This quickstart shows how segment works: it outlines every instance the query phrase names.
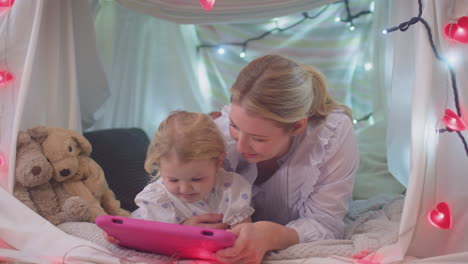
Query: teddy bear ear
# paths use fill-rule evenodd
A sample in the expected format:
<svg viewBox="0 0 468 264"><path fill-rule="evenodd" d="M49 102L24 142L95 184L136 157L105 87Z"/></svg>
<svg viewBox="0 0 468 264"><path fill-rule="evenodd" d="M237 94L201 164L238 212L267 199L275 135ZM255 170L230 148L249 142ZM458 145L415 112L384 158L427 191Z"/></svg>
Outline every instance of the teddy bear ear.
<svg viewBox="0 0 468 264"><path fill-rule="evenodd" d="M82 154L88 156L91 154L92 150L92 146L90 142L83 136L75 131L71 130L67 130L67 134L68 133L73 137L80 147L81 151Z"/></svg>
<svg viewBox="0 0 468 264"><path fill-rule="evenodd" d="M48 134L48 130L46 126L35 126L37 127L29 128L27 131L28 133L31 137L32 138L38 142L41 143L47 138Z"/></svg>
<svg viewBox="0 0 468 264"><path fill-rule="evenodd" d="M29 134L24 131L20 131L18 132L17 143L17 148L28 144L31 143L31 139L32 140Z"/></svg>

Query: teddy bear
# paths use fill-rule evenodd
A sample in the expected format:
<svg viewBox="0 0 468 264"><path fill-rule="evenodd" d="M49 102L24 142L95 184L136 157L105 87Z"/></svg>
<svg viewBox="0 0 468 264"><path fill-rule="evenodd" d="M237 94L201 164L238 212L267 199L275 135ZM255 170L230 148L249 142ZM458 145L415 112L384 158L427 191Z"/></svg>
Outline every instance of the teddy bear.
<svg viewBox="0 0 468 264"><path fill-rule="evenodd" d="M87 202L90 213L88 221L94 223L97 216L106 214L129 217L130 213L120 207L120 201L117 200L112 190L109 188L103 171L99 164L89 157L92 150L92 146L86 138L75 131L58 127L44 126L38 126L28 129L28 133L41 144L42 151L49 161L53 169L53 180L58 183L63 191L69 195L82 197Z"/></svg>
<svg viewBox="0 0 468 264"><path fill-rule="evenodd" d="M42 152L40 144L34 140L25 131L19 131L17 139L17 146L15 170L15 181L13 195L31 209L53 224L56 225L66 222L88 221L89 213L86 202L81 198L76 196L72 197L64 194L58 196L51 181L53 169Z"/></svg>

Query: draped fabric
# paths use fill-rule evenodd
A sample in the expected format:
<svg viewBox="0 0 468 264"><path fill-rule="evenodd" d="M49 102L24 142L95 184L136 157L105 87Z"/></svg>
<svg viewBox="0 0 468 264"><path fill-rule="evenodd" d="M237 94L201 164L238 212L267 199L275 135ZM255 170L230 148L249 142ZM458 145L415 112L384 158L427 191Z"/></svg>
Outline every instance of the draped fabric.
<svg viewBox="0 0 468 264"><path fill-rule="evenodd" d="M15 78L12 84L0 88L1 117L0 150L7 158L7 165L0 169L0 179L3 187L12 190L13 184L14 169L16 142L16 135L18 130L40 125L58 126L81 131L83 118L85 125L93 122L93 114L100 106L108 95L108 90L106 78L97 54L90 9L87 2L77 1L63 1L57 2L44 0L35 1L17 1L11 10L0 13L1 42L2 46L0 50L0 67L6 69L14 74Z"/></svg>
<svg viewBox="0 0 468 264"><path fill-rule="evenodd" d="M88 130L104 129L118 127L138 127L143 129L151 138L159 124L170 111L183 109L188 111L205 112L209 111L205 98L206 94L200 91L196 74L196 67L195 50L196 45L193 25L181 25L140 14L109 1L99 1L95 5L97 40L109 81L111 95L104 105L96 114L96 122Z"/></svg>
<svg viewBox="0 0 468 264"><path fill-rule="evenodd" d="M196 27L198 37L201 44L210 44L214 47L202 47L199 51L200 58L204 63L207 81L205 86L212 96L211 104L219 110L221 105L227 104L229 100L229 90L242 67L255 58L270 53L275 53L285 56L298 62L317 67L326 77L330 92L334 98L352 108L354 118L359 119L384 106L373 103L373 95L381 89L373 85L374 70L366 68L373 64L372 43L371 38L373 14L360 16L354 20L355 30L350 30L349 24L335 21L336 16L345 19L347 15L344 3L336 3L309 10L304 10L311 18L287 30L270 34L261 39L249 42L245 51L245 57L238 56L243 51L242 46L221 45L225 43L241 43L245 40L259 36L265 32L277 28L286 28L303 19L302 12L297 13L275 19L269 19L253 23L220 24L214 25L200 25ZM370 10L372 0L355 0L350 5L352 14ZM223 48L226 52L222 55L217 52L219 48ZM366 121L357 126L367 126Z"/></svg>
<svg viewBox="0 0 468 264"><path fill-rule="evenodd" d="M181 24L202 24L248 22L255 21L302 12L308 10L330 3L335 2L334 0L220 0L216 1L213 8L208 12L202 8L197 0L180 0L176 1L170 0L115 0L120 4L126 8L165 20Z"/></svg>
<svg viewBox="0 0 468 264"><path fill-rule="evenodd" d="M437 60L429 41L429 34L422 22L418 22L405 32L395 32L389 36L394 42L394 54L389 125L388 132L391 138L389 142L389 157L410 156L407 194L400 229L400 243L407 254L420 257L429 257L467 252L468 215L466 211L468 196L466 189L468 185L468 154L462 138L466 141L468 135L466 131L457 132L437 132L446 127L442 120L447 109L457 112L454 95L458 92L461 117L466 120L468 77L465 72L468 65L468 46L448 39L442 34L445 24L455 23L457 18L468 15L468 3L464 0L431 1L427 0L423 2L423 18L427 23L439 55L451 62L454 74L453 80L446 63ZM447 202L451 208L452 228L448 230L439 229L429 223L429 213L441 202ZM409 6L407 0L392 1L392 12L398 20L394 20L392 25L397 25L418 15L418 7L416 1ZM456 79L457 91L451 88ZM399 15L404 10L404 17Z"/></svg>

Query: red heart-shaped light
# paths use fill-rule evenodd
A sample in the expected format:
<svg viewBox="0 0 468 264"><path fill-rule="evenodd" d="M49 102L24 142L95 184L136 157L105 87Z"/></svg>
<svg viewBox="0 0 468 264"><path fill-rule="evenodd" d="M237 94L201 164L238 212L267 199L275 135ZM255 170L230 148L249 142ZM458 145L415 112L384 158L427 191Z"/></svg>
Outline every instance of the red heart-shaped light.
<svg viewBox="0 0 468 264"><path fill-rule="evenodd" d="M205 10L210 11L214 5L215 1L216 0L199 0L200 5L205 9Z"/></svg>
<svg viewBox="0 0 468 264"><path fill-rule="evenodd" d="M445 35L448 39L457 41L463 43L468 43L468 16L463 16L463 17L458 18L457 23L451 23L444 26L444 33Z"/></svg>
<svg viewBox="0 0 468 264"><path fill-rule="evenodd" d="M466 125L464 122L456 113L449 109L447 109L446 108L444 117L442 119L443 123L449 128L455 131L462 131L466 129Z"/></svg>
<svg viewBox="0 0 468 264"><path fill-rule="evenodd" d="M428 214L428 219L431 224L438 228L443 229L450 229L452 226L452 219L451 212L450 208L448 204L444 202L442 202L437 204L435 209L431 210Z"/></svg>
<svg viewBox="0 0 468 264"><path fill-rule="evenodd" d="M0 7L10 7L14 4L15 0L0 0Z"/></svg>
<svg viewBox="0 0 468 264"><path fill-rule="evenodd" d="M0 87L4 85L6 85L13 81L14 78L12 74L11 73L4 70L0 69Z"/></svg>

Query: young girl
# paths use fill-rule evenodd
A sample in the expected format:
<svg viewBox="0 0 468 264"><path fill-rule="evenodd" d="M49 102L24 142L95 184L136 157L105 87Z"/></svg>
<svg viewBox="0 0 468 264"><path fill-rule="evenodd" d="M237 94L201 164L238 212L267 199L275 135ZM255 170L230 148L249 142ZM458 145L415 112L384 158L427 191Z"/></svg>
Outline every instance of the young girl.
<svg viewBox="0 0 468 264"><path fill-rule="evenodd" d="M243 222L248 222L254 210L250 205L251 195L251 185L241 176L232 172L227 172L221 167L225 154L225 145L223 137L215 124L209 116L205 114L182 111L176 111L171 113L160 125L147 152L147 158L145 162L145 171L156 175L157 179L144 188L145 189L136 196L135 201L139 208L132 213L132 217L147 220L179 224L198 225L205 221L210 222L221 222L231 226ZM207 214L215 214L213 219L200 219L195 216Z"/></svg>
<svg viewBox="0 0 468 264"><path fill-rule="evenodd" d="M250 217L255 210L250 206L251 196L251 184L237 173L227 172L221 167L225 154L225 145L223 137L212 119L205 114L182 111L176 111L171 113L160 125L148 150L144 169L157 177L150 183L136 196L135 201L139 208L132 213L132 217L140 219L170 223L202 226L224 229L240 223L251 222ZM112 243L117 243L116 239L104 233L105 238Z"/></svg>

